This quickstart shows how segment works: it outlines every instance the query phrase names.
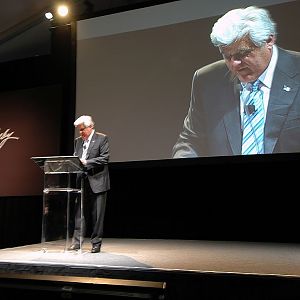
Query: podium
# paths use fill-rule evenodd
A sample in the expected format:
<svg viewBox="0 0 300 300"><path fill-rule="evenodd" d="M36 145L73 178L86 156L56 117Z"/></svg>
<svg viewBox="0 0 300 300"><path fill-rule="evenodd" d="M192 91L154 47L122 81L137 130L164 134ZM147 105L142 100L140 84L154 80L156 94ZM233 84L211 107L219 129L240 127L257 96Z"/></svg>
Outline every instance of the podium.
<svg viewBox="0 0 300 300"><path fill-rule="evenodd" d="M81 213L81 220L83 220L83 196L84 191L83 186L83 176L80 176L80 187L77 180L78 174L83 173L84 167L78 156L50 156L48 157L30 157L43 171L44 175L43 202L42 231L41 243L43 251L47 251L58 245L65 252L71 244L71 233L73 230L74 220L69 218L76 201L80 201ZM80 236L80 245L82 245L84 236ZM83 222L81 225L81 233L83 226Z"/></svg>

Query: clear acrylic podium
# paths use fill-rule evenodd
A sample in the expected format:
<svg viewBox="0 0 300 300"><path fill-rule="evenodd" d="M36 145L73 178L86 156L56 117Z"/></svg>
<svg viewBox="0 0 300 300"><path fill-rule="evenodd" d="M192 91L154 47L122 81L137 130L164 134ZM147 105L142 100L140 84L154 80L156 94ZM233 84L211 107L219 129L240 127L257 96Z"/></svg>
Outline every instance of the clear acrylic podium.
<svg viewBox="0 0 300 300"><path fill-rule="evenodd" d="M44 175L43 202L42 231L41 243L43 252L59 247L64 252L67 250L71 243L71 232L73 232L74 220L69 217L74 215L72 210L74 209L75 201L80 201L81 211L81 220L83 220L83 179L81 179L80 186L79 188L76 178L78 174L83 172L83 166L78 156L51 156L47 157L30 157L43 171ZM80 245L82 245L83 237L81 237ZM83 226L81 223L81 230Z"/></svg>

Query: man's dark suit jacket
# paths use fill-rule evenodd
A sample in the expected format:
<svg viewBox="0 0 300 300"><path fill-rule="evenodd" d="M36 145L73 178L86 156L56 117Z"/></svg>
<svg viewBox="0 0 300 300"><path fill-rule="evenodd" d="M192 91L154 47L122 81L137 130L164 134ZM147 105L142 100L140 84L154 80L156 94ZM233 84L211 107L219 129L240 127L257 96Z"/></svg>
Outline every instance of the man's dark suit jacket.
<svg viewBox="0 0 300 300"><path fill-rule="evenodd" d="M109 147L108 140L107 136L101 133L94 132L89 145L86 158L87 162L86 169L90 186L93 192L96 193L104 192L110 189L110 181L108 168L109 154ZM83 141L81 137L75 139L74 151L74 155L81 157L83 150Z"/></svg>
<svg viewBox="0 0 300 300"><path fill-rule="evenodd" d="M177 142L174 146L172 156L173 158L188 157L241 155L241 146L242 136L240 112L239 87L239 82L237 78L233 78L224 61L224 59L204 67L196 71L193 78L190 105L188 113L184 121L184 125ZM300 152L300 53L278 48L278 61L275 69L266 116L265 131L264 153L283 153Z"/></svg>

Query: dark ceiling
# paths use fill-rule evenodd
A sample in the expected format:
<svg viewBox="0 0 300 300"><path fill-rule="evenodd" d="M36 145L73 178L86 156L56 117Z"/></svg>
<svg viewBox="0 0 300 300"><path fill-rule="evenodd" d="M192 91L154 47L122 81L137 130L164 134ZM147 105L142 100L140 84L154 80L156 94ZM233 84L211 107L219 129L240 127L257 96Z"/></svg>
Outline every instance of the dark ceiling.
<svg viewBox="0 0 300 300"><path fill-rule="evenodd" d="M51 35L49 29L53 24L44 17L45 12L52 8L56 4L61 0L0 0L0 63L34 56L44 55L50 53L50 47ZM73 8L74 14L74 18L79 19L132 8L158 4L172 1L128 0L66 0Z"/></svg>

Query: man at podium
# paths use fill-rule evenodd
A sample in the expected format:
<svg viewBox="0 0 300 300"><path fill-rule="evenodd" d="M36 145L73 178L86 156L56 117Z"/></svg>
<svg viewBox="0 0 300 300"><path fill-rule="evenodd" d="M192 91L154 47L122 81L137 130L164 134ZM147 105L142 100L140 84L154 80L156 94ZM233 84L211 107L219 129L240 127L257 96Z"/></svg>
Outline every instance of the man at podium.
<svg viewBox="0 0 300 300"><path fill-rule="evenodd" d="M71 246L67 250L80 250L86 233L87 224L91 224L91 234L90 238L91 244L91 253L96 253L100 252L101 248L103 233L103 229L107 192L110 188L110 182L108 166L109 158L109 145L107 135L95 131L94 126L95 124L91 116L83 115L75 120L74 125L78 131L80 136L75 139L74 144L74 155L79 157L85 168L85 172L77 176L77 182L80 186L82 177L84 181L83 213L81 219L81 207L79 198L76 199L75 206L75 216L74 229Z"/></svg>

